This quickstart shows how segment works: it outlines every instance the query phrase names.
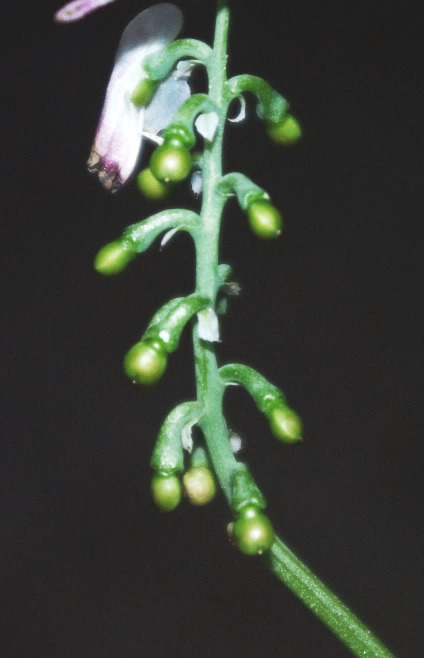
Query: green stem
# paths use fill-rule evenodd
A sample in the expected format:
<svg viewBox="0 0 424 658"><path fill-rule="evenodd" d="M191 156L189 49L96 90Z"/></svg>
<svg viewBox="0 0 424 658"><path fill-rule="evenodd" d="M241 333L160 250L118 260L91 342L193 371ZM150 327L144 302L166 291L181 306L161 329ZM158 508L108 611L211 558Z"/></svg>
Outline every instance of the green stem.
<svg viewBox="0 0 424 658"><path fill-rule="evenodd" d="M200 227L194 236L196 248L196 292L208 298L214 308L221 283L218 268L218 253L220 226L225 199L217 186L222 178L222 158L224 129L228 107L233 95L227 85L226 67L229 20L229 0L218 0L218 6L213 49L207 64L209 80L209 97L218 109L219 121L213 143L205 146L203 161L203 196ZM378 640L350 611L277 537L271 549L264 558L270 568L305 604L315 614L346 644L354 655L377 658L389 658L394 656ZM222 411L224 384L219 375L213 344L199 339L197 325L193 328L193 337L198 401L205 411L199 423L205 438L210 458L225 495L230 505L232 497L231 480L237 464L230 447L228 429ZM249 75L239 79L237 91L250 90L252 80L259 89L258 95L263 104L267 103L275 110L271 101L275 100L269 92L268 87L261 85ZM278 98L278 111L284 103Z"/></svg>
<svg viewBox="0 0 424 658"><path fill-rule="evenodd" d="M271 549L263 558L269 567L280 580L325 624L330 628L333 632L351 651L354 655L366 658L394 658L394 656L379 640L324 584L278 537L277 537Z"/></svg>
<svg viewBox="0 0 424 658"><path fill-rule="evenodd" d="M209 97L218 109L219 121L212 144L206 145L203 158L203 195L200 228L195 238L196 250L196 292L209 298L214 308L217 294L221 283L218 268L218 253L220 225L225 198L217 192L217 185L222 176L222 159L223 137L228 105L228 99L226 91L226 68L229 15L228 1L220 0L218 4L213 51L208 61ZM196 325L193 332L193 337L196 369L197 395L205 410L204 415L199 423L205 438L212 463L227 499L231 497L231 475L237 463L230 446L228 429L222 411L222 400L224 387L220 379L213 344L202 341L199 337Z"/></svg>

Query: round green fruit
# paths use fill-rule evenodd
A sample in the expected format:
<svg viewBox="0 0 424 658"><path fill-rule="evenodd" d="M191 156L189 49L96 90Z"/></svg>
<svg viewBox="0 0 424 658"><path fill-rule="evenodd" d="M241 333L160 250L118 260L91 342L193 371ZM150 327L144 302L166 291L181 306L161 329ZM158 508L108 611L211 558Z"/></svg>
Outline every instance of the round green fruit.
<svg viewBox="0 0 424 658"><path fill-rule="evenodd" d="M114 275L120 273L134 257L134 253L127 249L119 239L103 246L97 254L94 261L94 267L97 272L103 275L108 276Z"/></svg>
<svg viewBox="0 0 424 658"><path fill-rule="evenodd" d="M301 128L297 120L292 115L288 115L283 121L275 124L269 124L267 127L268 134L272 140L279 144L288 145L295 143L300 139L302 133Z"/></svg>
<svg viewBox="0 0 424 658"><path fill-rule="evenodd" d="M210 469L204 466L190 468L183 476L183 481L184 493L192 504L198 506L204 505L210 502L216 495L216 486L214 477Z"/></svg>
<svg viewBox="0 0 424 658"><path fill-rule="evenodd" d="M240 551L247 555L259 555L269 550L274 542L275 536L273 528L271 523L267 516L251 507L249 507L241 513L240 517L236 520L232 529L232 533L234 542Z"/></svg>
<svg viewBox="0 0 424 658"><path fill-rule="evenodd" d="M167 354L159 344L153 342L141 341L133 346L127 353L124 359L124 370L127 375L134 383L148 385L152 384L159 380L166 368L167 362Z"/></svg>
<svg viewBox="0 0 424 658"><path fill-rule="evenodd" d="M154 94L158 86L158 82L145 78L138 83L133 92L131 96L131 102L137 107L143 107L148 105Z"/></svg>
<svg viewBox="0 0 424 658"><path fill-rule="evenodd" d="M286 443L295 443L301 441L302 437L302 422L298 415L291 409L285 406L277 406L270 412L269 417L270 427L273 435L278 439Z"/></svg>
<svg viewBox="0 0 424 658"><path fill-rule="evenodd" d="M182 494L180 481L176 475L168 475L168 476L157 474L152 477L151 488L153 499L158 508L164 511L171 511L177 507L181 500Z"/></svg>
<svg viewBox="0 0 424 658"><path fill-rule="evenodd" d="M146 198L153 200L161 200L167 197L170 191L170 185L155 177L149 168L146 168L139 173L136 180L138 188Z"/></svg>
<svg viewBox="0 0 424 658"><path fill-rule="evenodd" d="M187 148L181 145L174 143L169 143L165 143L156 148L152 155L150 162L150 168L154 176L159 180L167 183L172 182L178 182L184 180L189 174L191 170L191 155Z"/></svg>
<svg viewBox="0 0 424 658"><path fill-rule="evenodd" d="M272 239L276 238L281 234L283 223L281 214L274 206L267 201L263 200L259 200L251 203L248 208L247 212L250 225L253 232L261 239Z"/></svg>

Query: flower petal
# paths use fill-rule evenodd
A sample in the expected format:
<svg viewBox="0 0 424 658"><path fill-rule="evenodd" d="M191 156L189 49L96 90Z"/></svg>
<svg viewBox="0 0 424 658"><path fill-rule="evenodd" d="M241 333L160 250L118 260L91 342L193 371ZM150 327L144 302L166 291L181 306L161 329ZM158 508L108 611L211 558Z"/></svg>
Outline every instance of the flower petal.
<svg viewBox="0 0 424 658"><path fill-rule="evenodd" d="M145 123L145 130L154 134L156 134L167 126L172 120L179 107L191 94L189 86L185 79L177 76L173 73L170 77L163 81L158 87L150 103L146 108Z"/></svg>
<svg viewBox="0 0 424 658"><path fill-rule="evenodd" d="M176 6L168 3L162 3L143 11L132 20L123 33L118 49L114 67L106 92L106 96L95 139L87 164L89 171L98 174L100 182L110 191L116 191L128 178L135 166L139 155L146 112L145 108L138 108L131 101L131 95L140 78L142 63L146 56L160 49L176 37L182 27L182 13ZM157 93L168 81L159 84ZM185 81L180 82L185 85Z"/></svg>
<svg viewBox="0 0 424 658"><path fill-rule="evenodd" d="M73 0L65 5L55 13L54 18L55 22L64 23L73 22L81 19L98 8L105 5L109 4L115 0Z"/></svg>

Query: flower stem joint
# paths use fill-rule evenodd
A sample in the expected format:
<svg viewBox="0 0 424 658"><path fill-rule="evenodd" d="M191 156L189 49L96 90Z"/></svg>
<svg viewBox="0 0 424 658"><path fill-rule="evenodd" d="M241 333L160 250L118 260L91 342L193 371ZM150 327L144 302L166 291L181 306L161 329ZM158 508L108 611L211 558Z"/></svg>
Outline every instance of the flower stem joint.
<svg viewBox="0 0 424 658"><path fill-rule="evenodd" d="M152 319L142 339L129 350L124 359L124 370L127 376L136 384L149 385L156 383L161 377L166 369L168 353L172 353L177 349L182 331L192 317L208 306L208 298L194 293L183 298L175 298L160 308Z"/></svg>
<svg viewBox="0 0 424 658"><path fill-rule="evenodd" d="M232 478L232 498L231 505L237 519L230 527L231 536L235 544L241 552L247 555L260 555L269 550L274 542L275 536L271 522L262 510L266 507L266 501L253 479L246 465L238 462Z"/></svg>
<svg viewBox="0 0 424 658"><path fill-rule="evenodd" d="M281 234L283 226L283 220L281 214L274 205L270 202L268 193L243 174L239 172L233 172L222 177L217 187L219 192L225 196L236 195L240 208L247 213L248 218L251 229L259 238L267 240L276 238Z"/></svg>
<svg viewBox="0 0 424 658"><path fill-rule="evenodd" d="M243 385L252 397L258 409L267 417L272 434L284 443L296 443L302 439L302 421L295 411L288 406L283 392L254 369L243 364L231 363L220 368L220 377L224 384L235 383Z"/></svg>

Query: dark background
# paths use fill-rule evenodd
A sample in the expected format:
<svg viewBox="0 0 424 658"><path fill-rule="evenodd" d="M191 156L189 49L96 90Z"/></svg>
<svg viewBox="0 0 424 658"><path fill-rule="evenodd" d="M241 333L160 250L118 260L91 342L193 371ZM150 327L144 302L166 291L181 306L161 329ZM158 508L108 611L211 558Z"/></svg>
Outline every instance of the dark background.
<svg viewBox="0 0 424 658"><path fill-rule="evenodd" d="M149 459L162 419L175 404L193 395L194 383L188 332L160 384L144 394L132 389L121 372L122 355L137 340L157 307L173 296L193 290L193 251L188 236L179 235L160 253L156 244L119 277L104 280L91 269L98 248L155 210L140 197L133 182L112 198L84 171L120 32L137 11L150 4L121 0L77 24L59 27L50 20L57 2L15 3L4 18L2 70L3 124L2 266L5 270L1 491L1 633L4 658L127 658L195 655L304 658L349 656L347 650L256 560L243 557L227 543L225 528L230 516L223 498L200 510L185 504L169 516L158 513L149 497ZM346 4L260 2L234 3L229 74L248 72L264 76L288 98L305 131L301 144L286 151L268 141L249 101L249 120L228 127L226 168L243 171L268 190L286 218L283 238L270 244L254 239L235 203L228 204L222 240L222 261L232 263L242 290L223 322L220 359L247 362L280 385L305 422L305 441L297 447L277 445L246 394L233 389L225 401L229 425L244 438L243 454L269 502L269 514L282 537L401 658L422 657L422 346L418 315L421 298L422 142L422 80L417 71L422 49L415 13L388 3L383 10L364 2ZM183 35L211 40L215 3L183 0L186 22ZM170 204L188 203L185 187Z"/></svg>

